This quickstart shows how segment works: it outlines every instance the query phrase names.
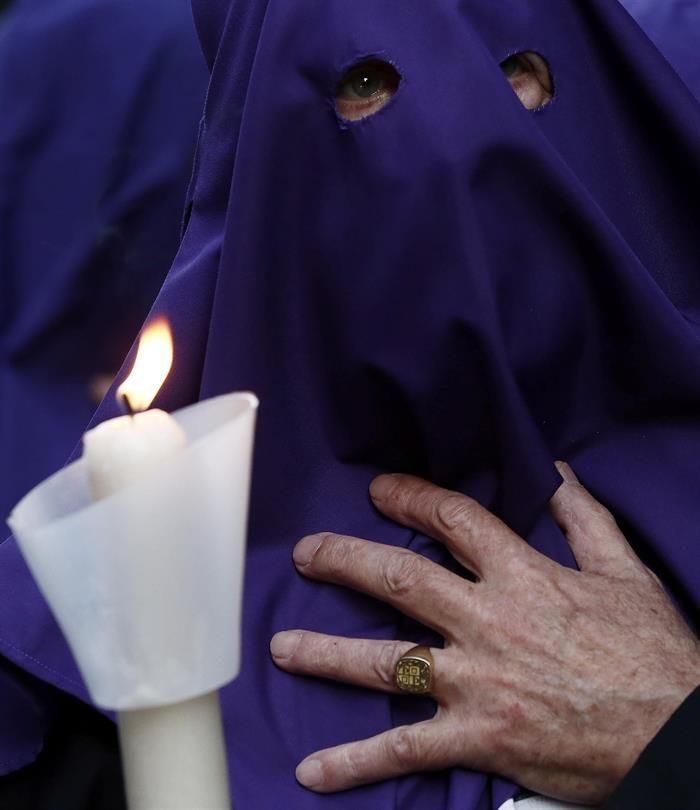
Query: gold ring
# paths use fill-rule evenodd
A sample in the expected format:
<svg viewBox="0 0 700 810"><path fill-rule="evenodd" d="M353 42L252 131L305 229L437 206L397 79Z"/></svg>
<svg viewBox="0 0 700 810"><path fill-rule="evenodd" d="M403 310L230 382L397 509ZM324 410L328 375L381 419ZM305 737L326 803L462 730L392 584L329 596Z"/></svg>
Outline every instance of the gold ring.
<svg viewBox="0 0 700 810"><path fill-rule="evenodd" d="M434 662L432 654L429 648L425 646L416 646L403 655L396 664L395 675L395 681L398 688L404 692L421 695L430 694L432 685Z"/></svg>

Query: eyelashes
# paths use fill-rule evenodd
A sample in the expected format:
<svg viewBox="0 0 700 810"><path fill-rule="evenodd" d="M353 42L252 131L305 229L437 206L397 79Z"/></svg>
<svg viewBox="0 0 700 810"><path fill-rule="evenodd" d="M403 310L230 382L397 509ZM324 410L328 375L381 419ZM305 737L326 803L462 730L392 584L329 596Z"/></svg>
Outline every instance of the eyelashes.
<svg viewBox="0 0 700 810"><path fill-rule="evenodd" d="M343 76L336 90L336 110L339 116L348 121L358 121L374 114L388 104L396 93L401 82L401 76L390 63L380 60L367 60L353 67Z"/></svg>
<svg viewBox="0 0 700 810"><path fill-rule="evenodd" d="M389 103L398 91L402 78L394 66L385 61L377 59L367 59L350 68L342 77L336 89L335 108L339 117L350 122L356 122L375 114ZM499 64L503 74L526 109L531 110L541 109L552 101L554 94L554 83L548 63L541 55L532 50L511 55Z"/></svg>
<svg viewBox="0 0 700 810"><path fill-rule="evenodd" d="M552 101L554 94L554 83L548 63L541 55L534 52L529 51L515 54L501 62L500 67L505 77L525 108L529 110L541 109Z"/></svg>

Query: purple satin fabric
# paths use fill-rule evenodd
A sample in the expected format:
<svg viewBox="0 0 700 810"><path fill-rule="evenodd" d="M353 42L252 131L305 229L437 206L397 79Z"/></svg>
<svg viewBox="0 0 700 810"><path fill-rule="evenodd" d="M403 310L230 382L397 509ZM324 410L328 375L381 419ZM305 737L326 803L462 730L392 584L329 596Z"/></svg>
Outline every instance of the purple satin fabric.
<svg viewBox="0 0 700 810"><path fill-rule="evenodd" d="M409 471L476 496L542 552L572 566L568 546L546 512L559 480L552 462L567 458L589 488L616 512L636 550L658 571L681 604L691 610L700 591L696 548L700 470L700 280L696 213L700 202L700 113L686 89L616 1L474 0L323 0L195 0L195 13L212 74L191 193L191 215L182 247L153 311L170 317L175 337L176 366L156 404L168 410L234 389L253 389L261 398L246 576L243 673L223 694L234 801L240 807L351 810L427 807L448 810L491 810L517 790L488 776L459 770L396 780L331 797L316 796L295 784L294 766L314 750L371 735L431 715L431 705L285 674L271 664L267 641L276 630L299 627L360 637L430 640L426 632L372 599L301 579L291 567L294 542L311 531L334 530L410 548L451 565L435 543L383 520L368 503L367 484L381 471ZM2 600L24 624L0 614L0 649L23 667L81 696L74 665L12 542L0 546ZM335 86L346 68L367 55L391 60L404 78L395 100L372 119L350 126L338 122L332 106ZM550 60L556 86L555 102L539 113L525 111L501 73L498 62L520 50L537 50ZM96 418L113 417L117 407L109 397Z"/></svg>
<svg viewBox="0 0 700 810"><path fill-rule="evenodd" d="M177 252L182 212L208 76L187 0L17 0L3 21L0 38L0 513L4 517L25 492L64 464L96 408L88 387L93 376L117 372Z"/></svg>
<svg viewBox="0 0 700 810"><path fill-rule="evenodd" d="M63 465L95 410L88 385L95 375L115 373L147 313L177 250L182 213L208 76L187 0L17 0L1 21L0 36L0 512L3 518L26 491ZM10 673L0 669L0 775L30 762L40 748L43 732L40 709L27 689L16 683ZM38 598L32 589L24 593L11 578L2 584L2 610L33 645L32 614ZM37 660L42 676L52 673Z"/></svg>
<svg viewBox="0 0 700 810"><path fill-rule="evenodd" d="M623 4L634 17L668 60L698 99L700 99L700 4L695 0L622 0Z"/></svg>

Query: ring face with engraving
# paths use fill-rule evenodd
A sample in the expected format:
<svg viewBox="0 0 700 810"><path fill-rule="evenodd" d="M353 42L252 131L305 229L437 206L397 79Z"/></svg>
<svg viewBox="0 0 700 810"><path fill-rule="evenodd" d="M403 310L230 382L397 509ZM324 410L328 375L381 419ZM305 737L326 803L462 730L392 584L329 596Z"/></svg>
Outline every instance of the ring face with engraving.
<svg viewBox="0 0 700 810"><path fill-rule="evenodd" d="M401 658L396 667L396 685L400 690L414 694L426 694L430 692L432 675L431 670L431 662L425 658L409 654Z"/></svg>

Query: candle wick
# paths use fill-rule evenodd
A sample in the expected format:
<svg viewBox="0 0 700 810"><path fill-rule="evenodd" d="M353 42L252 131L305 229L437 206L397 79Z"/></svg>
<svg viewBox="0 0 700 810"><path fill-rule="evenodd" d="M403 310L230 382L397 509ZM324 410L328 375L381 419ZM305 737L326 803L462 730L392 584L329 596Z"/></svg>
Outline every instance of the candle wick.
<svg viewBox="0 0 700 810"><path fill-rule="evenodd" d="M132 417L134 416L136 412L131 403L128 394L124 393L122 396L122 401L128 415Z"/></svg>

